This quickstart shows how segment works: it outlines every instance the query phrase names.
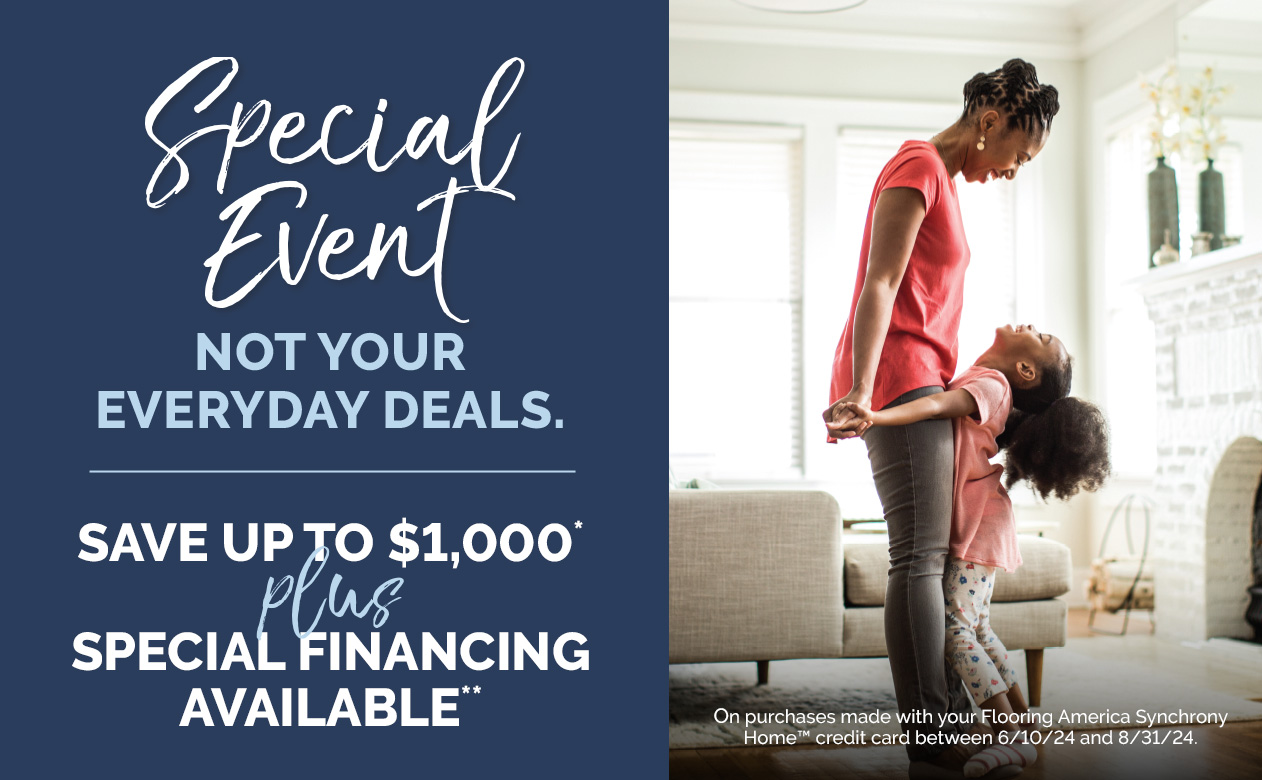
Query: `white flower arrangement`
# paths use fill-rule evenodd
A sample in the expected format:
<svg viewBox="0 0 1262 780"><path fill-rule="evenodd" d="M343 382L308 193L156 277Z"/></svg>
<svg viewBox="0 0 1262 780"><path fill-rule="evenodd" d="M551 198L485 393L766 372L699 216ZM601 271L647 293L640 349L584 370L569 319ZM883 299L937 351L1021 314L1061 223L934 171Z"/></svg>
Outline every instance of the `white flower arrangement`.
<svg viewBox="0 0 1262 780"><path fill-rule="evenodd" d="M1180 149L1183 139L1181 118L1186 114L1190 116L1191 106L1183 101L1183 91L1179 81L1177 64L1171 62L1163 73L1154 81L1141 80L1140 87L1154 107L1147 128L1151 154L1154 159L1169 157Z"/></svg>
<svg viewBox="0 0 1262 780"><path fill-rule="evenodd" d="M1228 85L1219 86L1215 84L1213 67L1206 67L1202 73L1199 82L1187 91L1186 100L1180 105L1180 111L1187 127L1186 134L1191 151L1200 161L1213 160L1218 150L1227 139L1221 125L1221 117L1214 111L1232 91L1232 87Z"/></svg>

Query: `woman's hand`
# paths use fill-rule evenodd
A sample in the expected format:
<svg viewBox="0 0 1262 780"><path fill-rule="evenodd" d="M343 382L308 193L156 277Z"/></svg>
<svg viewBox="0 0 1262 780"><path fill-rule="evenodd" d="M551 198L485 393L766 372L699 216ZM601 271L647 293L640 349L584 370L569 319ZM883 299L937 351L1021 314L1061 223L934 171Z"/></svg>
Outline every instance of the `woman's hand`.
<svg viewBox="0 0 1262 780"><path fill-rule="evenodd" d="M871 425L871 394L857 390L853 390L824 410L823 417L830 436L839 439L844 439L862 435Z"/></svg>
<svg viewBox="0 0 1262 780"><path fill-rule="evenodd" d="M853 414L852 427L854 421L858 421L858 425L849 429L853 430L860 436L870 427L880 422L880 412L874 411L868 407L860 405L856 403L846 403L842 408L843 411Z"/></svg>

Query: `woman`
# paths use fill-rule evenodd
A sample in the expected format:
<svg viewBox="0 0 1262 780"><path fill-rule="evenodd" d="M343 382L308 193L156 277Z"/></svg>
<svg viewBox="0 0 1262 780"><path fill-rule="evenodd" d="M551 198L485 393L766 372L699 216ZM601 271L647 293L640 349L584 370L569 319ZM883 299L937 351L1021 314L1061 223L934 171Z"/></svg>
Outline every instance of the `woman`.
<svg viewBox="0 0 1262 780"><path fill-rule="evenodd" d="M955 372L964 277L970 254L960 216L954 177L961 174L967 183L1011 178L1043 149L1059 106L1056 88L1039 84L1034 66L1016 58L994 72L976 74L964 87L965 107L960 119L927 142L907 141L879 175L870 202L850 315L835 353L829 407L824 414L831 440L854 437L863 424L844 404L879 410L942 391ZM953 462L952 421L926 420L912 425L868 430L863 435L888 526L891 562L885 604L885 635L900 712L927 711L926 724L905 724L913 776L958 776L971 750L959 745L917 744L917 737L959 731L961 726L940 726L942 714L968 712L968 703L953 672L944 665L945 627L942 581L950 534Z"/></svg>

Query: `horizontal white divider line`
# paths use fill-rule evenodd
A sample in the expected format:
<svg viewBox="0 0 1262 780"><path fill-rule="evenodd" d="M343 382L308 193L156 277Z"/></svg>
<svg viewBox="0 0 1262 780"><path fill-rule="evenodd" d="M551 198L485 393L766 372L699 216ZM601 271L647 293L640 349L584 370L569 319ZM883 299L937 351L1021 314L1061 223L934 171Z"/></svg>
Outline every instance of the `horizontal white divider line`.
<svg viewBox="0 0 1262 780"><path fill-rule="evenodd" d="M575 474L577 470L481 470L463 469L435 470L382 470L346 469L304 470L300 469L286 470L213 469L157 470L142 470L138 469L128 470L89 470L89 474Z"/></svg>

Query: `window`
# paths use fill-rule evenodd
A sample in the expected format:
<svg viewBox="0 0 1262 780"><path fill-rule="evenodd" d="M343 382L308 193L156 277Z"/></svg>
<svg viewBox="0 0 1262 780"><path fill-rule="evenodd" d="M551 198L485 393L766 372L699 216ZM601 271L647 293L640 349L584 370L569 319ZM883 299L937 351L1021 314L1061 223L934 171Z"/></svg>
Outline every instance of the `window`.
<svg viewBox="0 0 1262 780"><path fill-rule="evenodd" d="M669 144L670 208L670 459L679 472L731 478L789 478L801 476L801 297L802 146L800 130L773 126L671 123Z"/></svg>
<svg viewBox="0 0 1262 780"><path fill-rule="evenodd" d="M1150 169L1145 127L1142 123L1116 135L1109 143L1106 155L1105 240L1107 262L1104 268L1106 311L1103 335L1106 359L1104 404L1111 428L1111 458L1115 474L1150 474L1155 468L1155 442L1152 422L1155 412L1155 349L1153 328L1141 295L1125 283L1142 275L1148 268L1148 231L1146 169Z"/></svg>
<svg viewBox="0 0 1262 780"><path fill-rule="evenodd" d="M1155 166L1148 147L1146 123L1140 121L1123 128L1109 139L1106 152L1105 243L1107 260L1104 270L1105 294L1105 385L1104 404L1111 428L1111 457L1115 473L1135 476L1152 474L1156 467L1155 434L1152 423L1156 412L1155 345L1154 332L1143 298L1133 283L1149 269L1148 242L1147 174ZM1173 155L1168 161L1176 171L1179 202L1180 253L1183 260L1191 258L1192 235L1198 228L1198 173L1204 166ZM1223 172L1226 203L1226 231L1229 236L1243 231L1242 156L1239 146L1224 146L1214 166Z"/></svg>

